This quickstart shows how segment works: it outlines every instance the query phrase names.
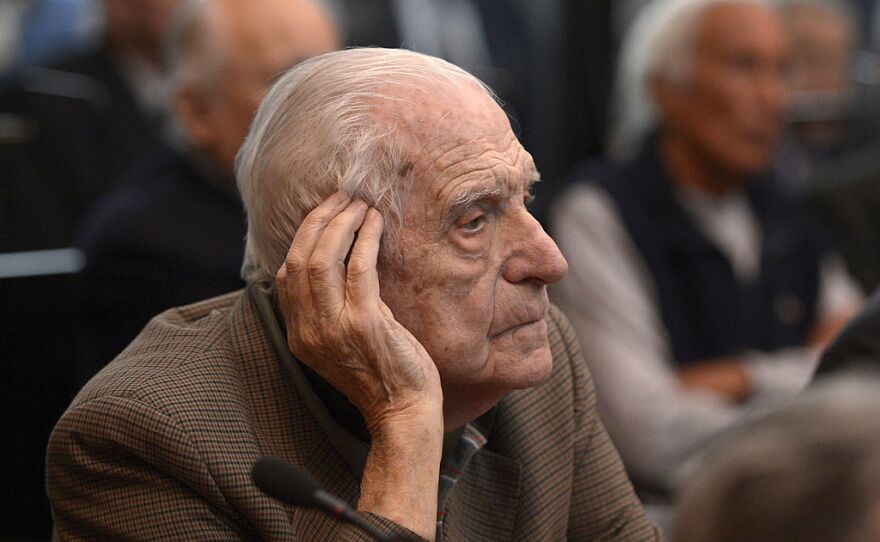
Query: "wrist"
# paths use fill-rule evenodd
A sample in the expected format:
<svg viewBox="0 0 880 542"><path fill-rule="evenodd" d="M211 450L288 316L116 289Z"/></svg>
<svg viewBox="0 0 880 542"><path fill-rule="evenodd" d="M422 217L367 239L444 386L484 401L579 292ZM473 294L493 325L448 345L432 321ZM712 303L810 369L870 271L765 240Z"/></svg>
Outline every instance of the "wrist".
<svg viewBox="0 0 880 542"><path fill-rule="evenodd" d="M442 402L424 401L418 401L392 409L387 409L366 419L367 426L373 442L388 445L407 447L411 444L422 442L426 444L436 442L442 442L444 429Z"/></svg>
<svg viewBox="0 0 880 542"><path fill-rule="evenodd" d="M361 493L357 508L362 512L370 512L387 518L430 540L434 539L440 464L442 453L443 431L442 409L426 405L421 405L380 418L371 428L371 446L361 483Z"/></svg>

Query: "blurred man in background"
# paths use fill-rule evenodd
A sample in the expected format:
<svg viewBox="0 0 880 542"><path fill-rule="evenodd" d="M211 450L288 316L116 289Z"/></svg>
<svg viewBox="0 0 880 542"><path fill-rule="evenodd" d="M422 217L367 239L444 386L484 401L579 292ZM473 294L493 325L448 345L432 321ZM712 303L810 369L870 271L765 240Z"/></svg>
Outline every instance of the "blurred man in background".
<svg viewBox="0 0 880 542"><path fill-rule="evenodd" d="M807 384L815 366L819 346L856 307L861 297L838 260L830 255L799 206L781 195L770 172L790 99L786 78L790 47L784 26L767 3L755 0L673 0L646 7L628 34L621 60L620 86L624 114L616 146L631 157L608 175L577 186L561 202L553 222L555 235L572 268L553 295L569 316L583 343L586 359L595 376L603 417L632 477L644 487L667 490L690 457L755 404L793 394Z"/></svg>
<svg viewBox="0 0 880 542"><path fill-rule="evenodd" d="M792 189L809 197L834 246L846 260L850 271L868 291L880 286L880 167L877 157L880 152L880 89L877 77L877 57L859 50L859 21L855 9L845 0L787 0L781 7L796 48L792 66L793 104L790 135L783 146L777 169Z"/></svg>
<svg viewBox="0 0 880 542"><path fill-rule="evenodd" d="M791 40L793 52L790 73L792 104L789 114L792 139L802 150L801 164L781 163L782 174L790 177L801 176L804 184L814 180L815 169L855 144L857 120L852 117L857 114L856 91L853 74L859 38L854 15L845 0L786 0L779 8ZM799 171L787 171L799 167Z"/></svg>
<svg viewBox="0 0 880 542"><path fill-rule="evenodd" d="M174 113L184 137L178 148L151 155L136 165L125 183L98 204L87 219L77 241L87 258L83 278L83 305L86 324L83 377L90 376L122 350L152 316L166 309L243 287L240 274L246 225L233 174L234 160L259 103L274 78L303 59L338 48L339 39L330 17L312 0L193 0L183 2L174 17L166 45L168 72L174 87Z"/></svg>

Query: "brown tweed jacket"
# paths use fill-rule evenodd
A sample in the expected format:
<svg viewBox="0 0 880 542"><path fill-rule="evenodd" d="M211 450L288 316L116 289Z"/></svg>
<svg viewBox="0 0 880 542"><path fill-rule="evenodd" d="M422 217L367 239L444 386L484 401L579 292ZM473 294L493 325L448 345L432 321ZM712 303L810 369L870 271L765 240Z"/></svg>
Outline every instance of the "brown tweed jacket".
<svg viewBox="0 0 880 542"><path fill-rule="evenodd" d="M323 486L352 504L357 503L359 480L297 394L258 314L255 298L245 290L166 312L155 318L129 348L99 374L77 396L55 428L47 451L47 487L52 506L56 539L155 540L369 540L365 536L316 512L280 504L261 493L248 478L252 464L263 455L282 457L309 470ZM477 453L452 491L446 508L445 541L656 540L661 535L648 521L595 410L594 392L573 333L563 315L554 308L547 317L555 367L549 379L538 387L509 394L499 403L487 446ZM387 531L409 532L385 518L367 514L367 520Z"/></svg>

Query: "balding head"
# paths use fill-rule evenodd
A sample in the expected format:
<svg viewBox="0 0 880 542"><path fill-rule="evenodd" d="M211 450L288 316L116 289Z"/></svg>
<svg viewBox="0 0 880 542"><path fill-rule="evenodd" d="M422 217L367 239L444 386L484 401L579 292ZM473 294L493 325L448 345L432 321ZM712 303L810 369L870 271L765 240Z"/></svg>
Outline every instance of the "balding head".
<svg viewBox="0 0 880 542"><path fill-rule="evenodd" d="M287 69L312 56L338 48L340 44L334 25L328 14L312 0L198 0L187 3L180 11L168 39L168 67L177 87L175 103L178 114L192 144L208 154L224 172L232 173L235 155L247 132L251 119L272 81Z"/></svg>
<svg viewBox="0 0 880 542"><path fill-rule="evenodd" d="M315 279L327 263L341 271L351 242L338 240L340 222L331 222L317 239L315 214L302 219L330 195L340 190L376 209L383 218L383 231L359 228L365 244L356 244L346 271L351 287L354 274L371 283L395 322L407 330L435 364L443 387L444 427L449 432L484 413L509 391L534 386L547 377L553 365L544 319L549 305L545 288L563 276L568 267L558 248L527 210L531 187L538 177L532 158L518 141L505 114L486 87L466 71L439 59L403 50L370 48L345 50L316 57L297 66L273 87L260 109L237 160L237 178L248 215L245 279L253 281L284 284L296 253L316 241L305 271ZM328 293L314 289L318 279L311 282L313 300ZM366 260L358 248L370 243L370 255Z"/></svg>

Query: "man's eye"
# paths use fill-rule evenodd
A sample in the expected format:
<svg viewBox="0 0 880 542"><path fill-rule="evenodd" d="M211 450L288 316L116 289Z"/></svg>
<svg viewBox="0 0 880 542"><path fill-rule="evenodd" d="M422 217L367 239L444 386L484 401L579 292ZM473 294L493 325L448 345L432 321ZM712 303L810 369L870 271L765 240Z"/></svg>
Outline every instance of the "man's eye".
<svg viewBox="0 0 880 542"><path fill-rule="evenodd" d="M486 221L486 217L483 215L479 215L481 216L476 217L469 221L464 223L459 226L462 230L469 232L474 232L478 231L482 228Z"/></svg>

